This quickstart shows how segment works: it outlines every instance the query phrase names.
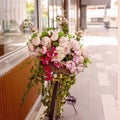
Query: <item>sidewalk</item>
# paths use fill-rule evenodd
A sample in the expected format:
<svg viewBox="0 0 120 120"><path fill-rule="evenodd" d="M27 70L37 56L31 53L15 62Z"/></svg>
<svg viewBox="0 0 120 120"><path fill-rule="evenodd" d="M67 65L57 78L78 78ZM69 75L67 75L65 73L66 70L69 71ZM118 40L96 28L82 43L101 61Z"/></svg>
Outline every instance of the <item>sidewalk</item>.
<svg viewBox="0 0 120 120"><path fill-rule="evenodd" d="M95 41L97 41L97 36L93 41L94 45L92 45L92 41L90 37L87 37L89 38L84 42L88 43L86 41L90 41L89 42L88 48L91 55L92 64L82 73L81 73L77 76L77 80L76 84L72 87L71 92L72 96L73 94L77 99L76 110L77 108L78 114L76 115L74 110L72 107L72 106L66 104L64 110L64 120L118 120L117 113L117 102L118 98L117 93L117 44L116 40L109 39L108 46L107 44L107 40L106 43L104 40L104 42L100 41L96 42L96 46L94 42ZM101 46L100 44L101 42Z"/></svg>

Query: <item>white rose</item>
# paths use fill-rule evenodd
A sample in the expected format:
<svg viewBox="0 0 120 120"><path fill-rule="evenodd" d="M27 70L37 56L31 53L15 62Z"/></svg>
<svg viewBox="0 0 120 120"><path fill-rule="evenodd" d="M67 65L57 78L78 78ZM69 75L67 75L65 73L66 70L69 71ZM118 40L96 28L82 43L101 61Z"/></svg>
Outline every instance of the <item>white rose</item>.
<svg viewBox="0 0 120 120"><path fill-rule="evenodd" d="M40 40L39 37L36 37L32 39L32 44L36 46L38 46L40 44Z"/></svg>
<svg viewBox="0 0 120 120"><path fill-rule="evenodd" d="M47 46L51 44L51 41L49 37L46 37L42 38L41 44L44 46Z"/></svg>

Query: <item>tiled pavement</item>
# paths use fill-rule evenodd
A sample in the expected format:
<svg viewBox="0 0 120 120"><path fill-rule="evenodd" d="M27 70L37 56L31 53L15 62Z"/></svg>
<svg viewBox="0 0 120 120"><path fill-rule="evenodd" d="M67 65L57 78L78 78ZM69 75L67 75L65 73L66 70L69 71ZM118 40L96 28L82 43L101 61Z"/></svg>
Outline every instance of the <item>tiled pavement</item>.
<svg viewBox="0 0 120 120"><path fill-rule="evenodd" d="M91 55L92 64L82 73L81 73L77 76L77 80L75 85L73 86L71 90L71 94L75 96L77 99L76 108L78 112L78 114L75 114L75 112L72 106L66 104L64 108L64 120L118 120L117 115L117 69L117 46L115 45L102 45L100 46L89 46L89 50Z"/></svg>
<svg viewBox="0 0 120 120"><path fill-rule="evenodd" d="M64 113L63 111L64 119L62 120L118 120L117 109L117 102L118 98L117 93L117 87L118 83L117 78L117 40L116 38L112 36L113 37L90 37L90 36L84 38L84 43L87 43L88 49L91 56L92 64L83 72L78 75L77 78L76 84L72 86L71 91L70 91L73 96L77 98L77 102L75 106L77 110L78 114L76 114L72 106L65 104L64 109ZM35 119L38 120L38 119L39 118Z"/></svg>

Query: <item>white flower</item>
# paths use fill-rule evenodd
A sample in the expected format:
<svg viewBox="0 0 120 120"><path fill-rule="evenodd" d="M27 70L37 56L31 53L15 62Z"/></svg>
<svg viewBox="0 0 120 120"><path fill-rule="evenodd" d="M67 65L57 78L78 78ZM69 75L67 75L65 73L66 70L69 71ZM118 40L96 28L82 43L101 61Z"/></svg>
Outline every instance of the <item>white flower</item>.
<svg viewBox="0 0 120 120"><path fill-rule="evenodd" d="M32 44L36 46L38 46L40 44L40 40L39 37L36 37L32 39Z"/></svg>
<svg viewBox="0 0 120 120"><path fill-rule="evenodd" d="M52 61L55 61L62 62L60 61L64 59L66 55L66 51L65 51L64 47L62 47L58 46L56 49L56 51L55 51L58 55L54 57L53 57Z"/></svg>
<svg viewBox="0 0 120 120"><path fill-rule="evenodd" d="M62 46L66 46L66 43L68 45L69 38L67 37L61 37L59 40L59 45Z"/></svg>
<svg viewBox="0 0 120 120"><path fill-rule="evenodd" d="M49 37L46 37L42 38L41 44L44 46L49 46L51 43L51 41Z"/></svg>
<svg viewBox="0 0 120 120"><path fill-rule="evenodd" d="M51 30L47 32L49 37L50 36L51 36L53 31L54 30Z"/></svg>
<svg viewBox="0 0 120 120"><path fill-rule="evenodd" d="M28 44L28 48L30 52L33 52L35 49L33 45L29 42L26 44Z"/></svg>
<svg viewBox="0 0 120 120"><path fill-rule="evenodd" d="M53 31L53 33L51 37L52 42L53 41L56 41L58 38L58 32L57 31Z"/></svg>

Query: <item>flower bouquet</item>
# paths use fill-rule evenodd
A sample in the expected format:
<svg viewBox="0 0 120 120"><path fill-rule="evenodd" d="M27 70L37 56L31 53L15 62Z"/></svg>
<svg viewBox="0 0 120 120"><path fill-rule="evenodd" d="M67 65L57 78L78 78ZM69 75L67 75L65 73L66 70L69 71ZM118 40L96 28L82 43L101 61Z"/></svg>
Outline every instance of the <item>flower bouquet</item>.
<svg viewBox="0 0 120 120"><path fill-rule="evenodd" d="M92 63L89 59L88 53L80 42L81 36L82 38L82 33L81 31L77 31L74 35L69 34L68 23L67 19L63 16L57 16L56 18L58 22L59 27L55 29L56 28L48 28L41 32L42 33L34 32L31 37L31 38L28 42L28 48L30 52L30 55L34 57L33 58L35 62L35 66L32 67L31 72L30 80L27 87L27 91L25 92L24 97L34 85L38 85L38 90L41 90L43 96L41 101L46 108L44 112L44 117L48 117L50 119L48 120L53 120L53 116L55 119L61 117L61 112L63 111L63 107L65 103L66 99L69 95L69 91L71 87L75 82L75 78L77 74L83 71L88 65L88 63ZM41 83L42 87L38 84Z"/></svg>

